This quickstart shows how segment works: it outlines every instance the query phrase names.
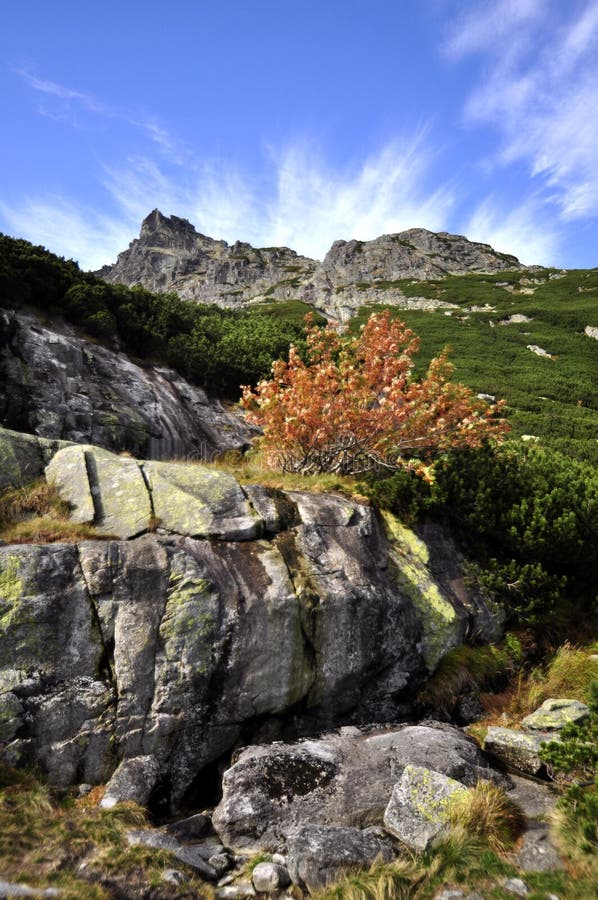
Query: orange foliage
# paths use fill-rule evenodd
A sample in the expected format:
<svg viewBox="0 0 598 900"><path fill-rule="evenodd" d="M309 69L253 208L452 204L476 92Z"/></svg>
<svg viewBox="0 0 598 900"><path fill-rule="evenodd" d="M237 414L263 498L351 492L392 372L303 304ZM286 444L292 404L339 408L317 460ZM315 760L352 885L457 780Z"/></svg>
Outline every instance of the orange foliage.
<svg viewBox="0 0 598 900"><path fill-rule="evenodd" d="M326 472L355 475L382 468L393 470L407 466L424 474L426 464L449 447L474 447L489 439L500 439L508 427L499 415L503 402L490 405L476 398L467 386L449 381L454 367L448 362L446 350L432 361L423 380L412 378L413 358L419 347L419 339L400 321L386 313L372 314L358 336L351 337L337 333L332 327L319 328L307 317L307 364L292 346L288 360L273 363L271 380L259 382L255 391L244 386L242 404L249 412L248 419L263 428L262 450L269 466L306 474Z"/></svg>

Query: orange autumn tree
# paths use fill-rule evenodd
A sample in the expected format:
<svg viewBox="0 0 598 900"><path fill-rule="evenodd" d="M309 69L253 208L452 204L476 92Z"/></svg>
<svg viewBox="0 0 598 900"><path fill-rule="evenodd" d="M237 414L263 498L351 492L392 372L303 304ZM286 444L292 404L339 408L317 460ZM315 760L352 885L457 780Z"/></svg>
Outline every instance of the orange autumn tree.
<svg viewBox="0 0 598 900"><path fill-rule="evenodd" d="M419 338L403 323L386 312L372 314L357 336L340 335L333 327L317 328L307 316L306 362L295 348L291 346L288 363L281 360L273 363L271 380L262 380L254 391L245 385L241 403L249 412L248 419L263 428L262 448L268 466L305 474L329 472L355 475L381 469L394 470L407 467L423 473L427 462L451 447L475 447L489 439L500 439L508 427L500 417L502 402L490 405L474 396L469 387L450 381L454 367L449 363L446 350L431 361L424 379L413 378L413 358L419 348Z"/></svg>

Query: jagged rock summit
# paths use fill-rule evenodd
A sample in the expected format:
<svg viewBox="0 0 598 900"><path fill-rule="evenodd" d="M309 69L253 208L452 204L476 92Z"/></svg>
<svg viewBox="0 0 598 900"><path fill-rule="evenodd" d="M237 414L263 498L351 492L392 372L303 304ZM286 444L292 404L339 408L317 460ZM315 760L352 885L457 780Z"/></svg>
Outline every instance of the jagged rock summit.
<svg viewBox="0 0 598 900"><path fill-rule="evenodd" d="M232 245L200 234L188 220L174 216L166 217L155 208L143 221L139 238L131 242L128 249L122 252L113 266L105 266L96 274L112 283L123 283L130 286L140 284L154 291L175 291L183 298L205 303L215 303L221 306L235 306L260 296L281 299L297 295L297 291L304 281L309 281L317 265L316 261L300 256L288 248L253 248L250 244L238 241Z"/></svg>
<svg viewBox="0 0 598 900"><path fill-rule="evenodd" d="M176 291L182 298L225 306L235 306L258 301L299 299L316 307L333 318L347 319L363 304L380 302L396 304L405 308L431 308L450 305L430 298L406 296L403 290L406 281L422 281L443 278L447 275L522 270L523 266L515 256L497 252L489 245L470 241L463 236L417 228L382 236L370 241L340 240L334 243L322 262L305 257L286 247L255 248L245 242L238 241L232 245L200 234L188 220L174 216L167 217L155 208L142 223L140 234L118 258L114 265L104 267L97 274L106 280L131 286L139 284L156 291Z"/></svg>

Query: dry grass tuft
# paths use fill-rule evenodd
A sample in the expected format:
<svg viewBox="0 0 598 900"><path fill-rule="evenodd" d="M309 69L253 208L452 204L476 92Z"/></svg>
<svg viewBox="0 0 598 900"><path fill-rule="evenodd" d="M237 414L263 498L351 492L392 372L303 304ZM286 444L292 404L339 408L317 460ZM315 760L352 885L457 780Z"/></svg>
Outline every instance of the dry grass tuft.
<svg viewBox="0 0 598 900"><path fill-rule="evenodd" d="M74 523L70 519L70 506L60 498L54 486L49 484L43 478L31 483L21 487L4 491L0 496L0 540L14 544L72 542L91 539L95 540L110 539L110 536L101 535L90 525Z"/></svg>
<svg viewBox="0 0 598 900"><path fill-rule="evenodd" d="M508 635L500 644L481 646L461 645L448 653L441 661L437 669L418 696L419 702L437 708L451 709L458 700L460 693L468 689L478 689L511 675L521 659L522 649L519 641L514 635Z"/></svg>
<svg viewBox="0 0 598 900"><path fill-rule="evenodd" d="M528 675L520 674L515 682L505 691L498 694L482 694L481 699L487 714L482 721L484 725L499 724L505 727L518 727L522 718L537 709L546 699L558 697L588 702L589 683L598 677L598 659L593 659L597 649L595 645L587 647L577 647L565 642L556 652L547 664L533 669Z"/></svg>
<svg viewBox="0 0 598 900"><path fill-rule="evenodd" d="M149 825L146 811L134 803L122 803L111 809L101 809L90 804L102 794L100 788L83 800L73 802L69 796L58 801L49 787L30 773L19 771L0 765L0 858L2 862L2 878L11 881L24 881L31 886L41 888L52 886L59 889L64 900L97 900L117 896L148 896L149 885L160 884L163 871L175 864L171 854L149 848L128 846L126 831ZM213 891L190 872L184 897L209 898L213 896ZM178 897L178 889L162 886L157 897ZM186 868L177 861L176 868Z"/></svg>
<svg viewBox="0 0 598 900"><path fill-rule="evenodd" d="M297 473L285 472L267 467L258 451L251 451L244 455L234 452L227 453L220 458L208 463L198 463L204 466L232 474L241 484L258 484L275 489L305 491L317 493L341 493L360 502L367 502L367 499L358 493L358 483L355 478L327 473L319 475L302 475Z"/></svg>
<svg viewBox="0 0 598 900"><path fill-rule="evenodd" d="M455 826L463 829L467 835L480 839L495 852L504 853L510 849L522 832L525 824L525 817L519 806L510 799L502 788L488 782L480 781L476 786L468 791L466 795L456 796L451 805L451 823Z"/></svg>

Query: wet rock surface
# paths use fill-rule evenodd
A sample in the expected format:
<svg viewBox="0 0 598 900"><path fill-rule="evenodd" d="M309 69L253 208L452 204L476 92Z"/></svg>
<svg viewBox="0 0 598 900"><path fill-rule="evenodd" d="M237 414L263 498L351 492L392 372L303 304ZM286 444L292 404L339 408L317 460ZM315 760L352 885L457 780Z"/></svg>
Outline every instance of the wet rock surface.
<svg viewBox="0 0 598 900"><path fill-rule="evenodd" d="M227 411L218 400L209 400L202 390L191 385L172 370L164 367L137 364L123 354L83 339L75 329L65 324L53 323L51 327L31 313L0 310L0 426L48 439L92 444L116 451L127 451L140 456L157 459L193 456L209 461L214 454L246 447L257 432L242 417ZM34 471L39 449L29 444L31 458L27 461L25 444L22 440L18 453L25 471ZM4 454L0 438L0 460Z"/></svg>

